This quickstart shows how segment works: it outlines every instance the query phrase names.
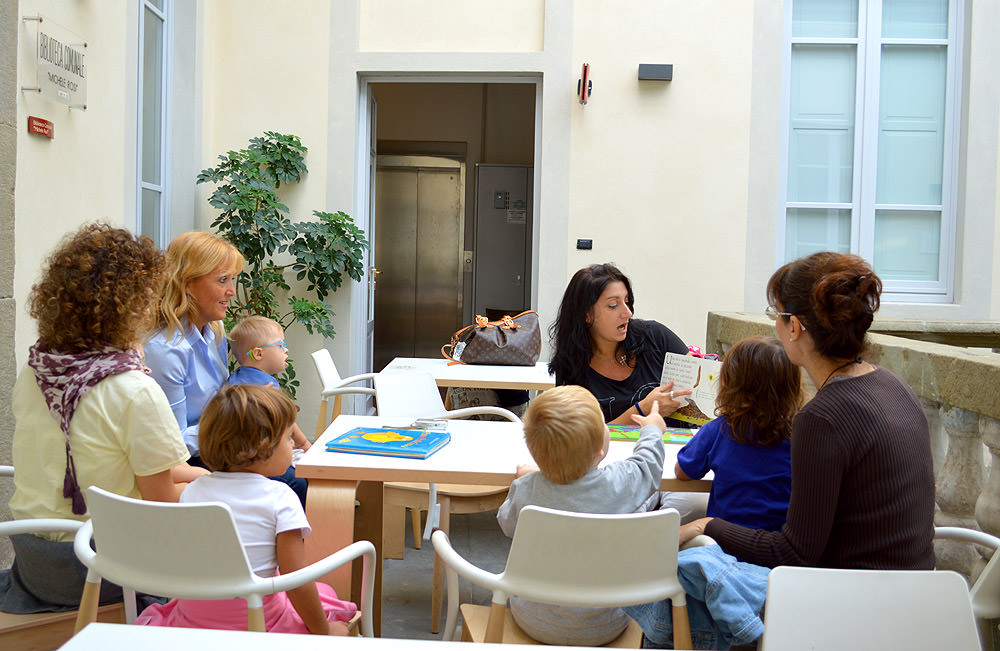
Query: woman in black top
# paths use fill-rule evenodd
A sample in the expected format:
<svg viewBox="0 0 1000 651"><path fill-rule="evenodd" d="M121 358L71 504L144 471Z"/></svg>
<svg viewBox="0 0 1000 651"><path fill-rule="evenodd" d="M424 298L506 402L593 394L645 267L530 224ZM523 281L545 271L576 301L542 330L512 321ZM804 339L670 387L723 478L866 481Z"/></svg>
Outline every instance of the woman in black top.
<svg viewBox="0 0 1000 651"><path fill-rule="evenodd" d="M629 279L613 264L595 264L577 271L565 290L556 321L549 330L556 349L548 367L555 376L557 385L578 384L588 389L599 401L606 423L633 424L632 415L649 413L654 402L658 402L660 414L672 414L681 404L680 396L691 394L690 390L672 390L672 384L659 385L666 351L686 355L689 349L678 336L658 322L633 319L634 299Z"/></svg>

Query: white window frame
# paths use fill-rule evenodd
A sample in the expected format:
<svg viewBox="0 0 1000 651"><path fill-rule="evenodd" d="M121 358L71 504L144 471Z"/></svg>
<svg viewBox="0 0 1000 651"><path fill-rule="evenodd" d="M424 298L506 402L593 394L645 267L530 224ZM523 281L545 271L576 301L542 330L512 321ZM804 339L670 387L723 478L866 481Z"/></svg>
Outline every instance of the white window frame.
<svg viewBox="0 0 1000 651"><path fill-rule="evenodd" d="M142 218L143 190L149 190L159 193L159 226L156 233L145 233L152 237L158 246L165 247L168 239L169 193L170 179L168 159L170 136L170 96L172 29L172 0L162 0L163 10L159 9L149 0L143 0L139 8L138 33L138 70L137 93L136 193L135 232L142 233ZM143 107L145 34L144 29L147 9L157 15L163 21L161 64L161 84L160 95L162 104L160 112L160 184L148 182L143 179Z"/></svg>
<svg viewBox="0 0 1000 651"><path fill-rule="evenodd" d="M960 138L960 107L962 83L962 50L965 0L949 0L947 39L866 38L868 34L882 34L882 0L858 0L858 34L856 38L792 37L792 12L794 0L789 0L784 7L782 101L779 177L779 197L775 267L785 264L786 225L787 213L792 207L851 210L850 250L871 262L874 256L875 210L908 209L941 211L941 224L938 281L883 280L882 302L933 303L950 303L954 301L956 253L958 169ZM887 44L944 45L947 50L941 206L876 204L874 182L878 150L879 80L882 46ZM825 202L788 202L792 46L798 44L856 45L856 97L852 197L851 203ZM875 134L866 139L864 134Z"/></svg>

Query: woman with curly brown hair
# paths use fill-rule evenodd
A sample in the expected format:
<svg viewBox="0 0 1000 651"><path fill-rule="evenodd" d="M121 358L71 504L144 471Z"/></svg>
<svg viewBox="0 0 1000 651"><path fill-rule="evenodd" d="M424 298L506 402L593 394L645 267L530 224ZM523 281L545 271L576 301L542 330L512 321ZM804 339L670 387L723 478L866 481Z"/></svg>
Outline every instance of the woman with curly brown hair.
<svg viewBox="0 0 1000 651"><path fill-rule="evenodd" d="M29 298L29 312L38 322L39 336L13 389L12 406L16 421L13 445L15 491L9 506L14 519L51 518L86 519L86 506L80 488L94 485L121 495L159 501L176 501L178 493L171 471L189 458L166 399L143 365L140 343L150 327L165 260L150 239L102 224L91 224L68 237L50 257ZM72 533L45 537L29 535L11 536L16 558L12 569L0 575L0 611L21 613L71 609L77 607L87 572L72 552ZM121 600L121 590L112 585L102 591L102 602Z"/></svg>

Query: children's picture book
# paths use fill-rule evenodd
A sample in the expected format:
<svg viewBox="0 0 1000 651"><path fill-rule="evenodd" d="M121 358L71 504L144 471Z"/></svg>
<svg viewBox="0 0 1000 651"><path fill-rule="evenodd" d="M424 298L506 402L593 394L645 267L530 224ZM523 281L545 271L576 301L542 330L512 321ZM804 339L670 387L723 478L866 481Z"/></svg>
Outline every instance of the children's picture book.
<svg viewBox="0 0 1000 651"><path fill-rule="evenodd" d="M638 440L640 428L638 425L629 425L609 424L608 427L610 434L609 439L616 441L629 441L634 442ZM665 443L680 444L685 444L690 441L698 429L676 428L668 427L662 436Z"/></svg>
<svg viewBox="0 0 1000 651"><path fill-rule="evenodd" d="M447 431L436 431L423 428L409 428L403 427L395 428L357 427L326 443L326 451L359 454L363 454L420 459L426 459L447 444L451 438Z"/></svg>
<svg viewBox="0 0 1000 651"><path fill-rule="evenodd" d="M667 352L665 358L660 384L664 385L671 381L675 382L673 389L693 389L692 395L686 397L686 403L668 417L701 426L714 419L720 372L722 364L720 361Z"/></svg>

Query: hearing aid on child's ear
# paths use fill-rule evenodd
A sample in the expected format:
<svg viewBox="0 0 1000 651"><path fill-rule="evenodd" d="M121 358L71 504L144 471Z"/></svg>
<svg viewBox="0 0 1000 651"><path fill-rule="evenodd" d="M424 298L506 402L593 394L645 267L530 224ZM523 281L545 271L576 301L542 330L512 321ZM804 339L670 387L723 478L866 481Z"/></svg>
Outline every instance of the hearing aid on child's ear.
<svg viewBox="0 0 1000 651"><path fill-rule="evenodd" d="M257 355L254 349L249 349L248 354L252 360L257 360Z"/></svg>

